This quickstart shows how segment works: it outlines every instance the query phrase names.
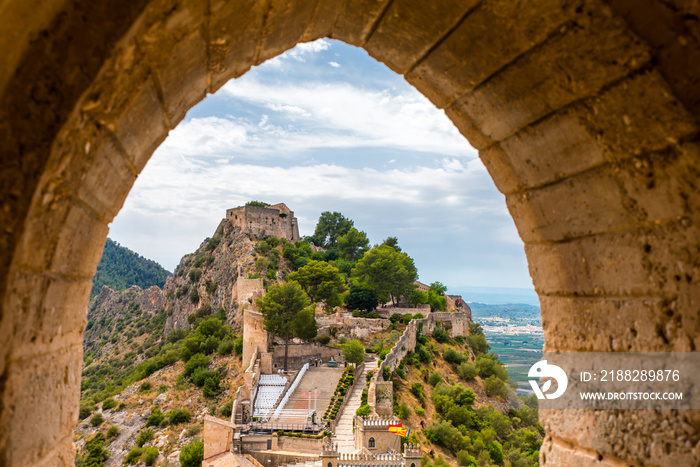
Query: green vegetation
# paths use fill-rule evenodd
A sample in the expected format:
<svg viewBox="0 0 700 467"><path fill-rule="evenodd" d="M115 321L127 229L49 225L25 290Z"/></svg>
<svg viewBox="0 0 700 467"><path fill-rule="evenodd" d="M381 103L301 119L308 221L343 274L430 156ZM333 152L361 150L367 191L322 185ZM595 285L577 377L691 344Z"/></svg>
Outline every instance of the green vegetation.
<svg viewBox="0 0 700 467"><path fill-rule="evenodd" d="M182 450L179 456L180 466L183 467L200 467L203 461L204 453L203 444L201 440L196 440L191 443L185 446Z"/></svg>
<svg viewBox="0 0 700 467"><path fill-rule="evenodd" d="M408 296L414 287L413 283L418 277L417 271L413 261L409 256L387 245L381 245L368 251L357 263L356 267L352 269L352 275L358 285L364 289L374 291L380 302L386 302L391 298L393 304L396 305L398 298L403 295Z"/></svg>
<svg viewBox="0 0 700 467"><path fill-rule="evenodd" d="M377 296L374 290L362 288L351 283L349 291L345 296L345 303L348 308L354 310L360 310L367 313L375 309L379 303Z"/></svg>
<svg viewBox="0 0 700 467"><path fill-rule="evenodd" d="M312 241L318 246L329 248L335 247L339 237L346 236L353 227L354 222L344 217L341 213L325 211L320 216L317 223L315 231L312 237Z"/></svg>
<svg viewBox="0 0 700 467"><path fill-rule="evenodd" d="M348 366L343 373L337 384L335 391L323 416L323 419L328 420L335 420L345 397L352 387L354 380L354 367Z"/></svg>
<svg viewBox="0 0 700 467"><path fill-rule="evenodd" d="M337 240L337 246L339 255L346 260L352 262L359 260L369 249L369 241L365 232L359 231L352 227L346 234L338 237Z"/></svg>
<svg viewBox="0 0 700 467"><path fill-rule="evenodd" d="M144 444L154 438L154 434L153 430L152 430L148 428L141 430L138 434L135 441L138 447L143 447Z"/></svg>
<svg viewBox="0 0 700 467"><path fill-rule="evenodd" d="M267 207L271 205L269 203L253 200L252 200L245 203L245 206L263 207Z"/></svg>
<svg viewBox="0 0 700 467"><path fill-rule="evenodd" d="M147 466L153 466L158 456L158 447L147 447L143 449L141 457L141 461Z"/></svg>
<svg viewBox="0 0 700 467"><path fill-rule="evenodd" d="M118 291L124 290L134 285L145 289L154 285L162 288L170 273L163 268L157 263L143 257L114 241L108 238L105 244L102 256L93 279L93 286L91 292L91 298L97 295L104 285Z"/></svg>
<svg viewBox="0 0 700 467"><path fill-rule="evenodd" d="M314 338L317 332L313 309L309 308L310 300L297 282L287 282L270 286L265 296L257 301L260 311L263 315L265 329L283 339L285 343L285 349L284 370L288 369L288 341L293 337L309 340Z"/></svg>
<svg viewBox="0 0 700 467"><path fill-rule="evenodd" d="M312 260L304 266L288 275L287 280L298 282L313 304L323 300L328 311L342 303L342 299L341 294L346 290L345 281L336 267L326 262Z"/></svg>
<svg viewBox="0 0 700 467"><path fill-rule="evenodd" d="M347 362L352 363L358 365L362 363L365 358L365 348L359 340L354 339L349 341L342 345L344 357Z"/></svg>
<svg viewBox="0 0 700 467"><path fill-rule="evenodd" d="M109 452L104 448L105 438L104 433L98 432L87 442L86 447L87 453L81 464L82 467L100 467L104 466L104 462L109 458Z"/></svg>
<svg viewBox="0 0 700 467"><path fill-rule="evenodd" d="M92 416L90 420L90 424L95 427L97 427L101 425L104 421L102 414L98 413Z"/></svg>

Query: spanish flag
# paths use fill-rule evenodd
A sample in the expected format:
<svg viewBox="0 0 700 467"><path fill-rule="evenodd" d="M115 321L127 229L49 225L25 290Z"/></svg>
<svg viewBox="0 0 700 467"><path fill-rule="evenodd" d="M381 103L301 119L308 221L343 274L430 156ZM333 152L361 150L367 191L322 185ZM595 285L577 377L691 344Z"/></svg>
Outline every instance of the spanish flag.
<svg viewBox="0 0 700 467"><path fill-rule="evenodd" d="M389 431L395 434L403 437L408 438L408 437L410 433L410 429L406 428L403 428L401 423L397 424L393 424L389 425L388 431Z"/></svg>

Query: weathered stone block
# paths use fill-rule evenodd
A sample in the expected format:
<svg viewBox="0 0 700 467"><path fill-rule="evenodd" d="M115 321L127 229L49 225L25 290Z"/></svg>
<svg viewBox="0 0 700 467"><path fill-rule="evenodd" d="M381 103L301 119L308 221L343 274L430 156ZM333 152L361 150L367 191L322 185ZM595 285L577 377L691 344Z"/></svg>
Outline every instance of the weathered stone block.
<svg viewBox="0 0 700 467"><path fill-rule="evenodd" d="M403 74L409 71L428 51L435 44L463 18L466 13L479 3L477 0L450 0L439 2L418 2L411 0L395 0L391 4L365 46L369 54L386 65L396 73ZM445 15L446 10L452 13Z"/></svg>
<svg viewBox="0 0 700 467"><path fill-rule="evenodd" d="M94 217L91 213L87 212L83 206L74 203L69 209L64 223L61 229L50 266L50 271L68 277L89 279L95 274L96 268L102 253L109 229L107 225Z"/></svg>
<svg viewBox="0 0 700 467"><path fill-rule="evenodd" d="M667 313L670 309L671 304L669 300L660 296L637 297L564 297L540 295L542 322L545 333L545 350L567 352L606 352L610 351L651 352L661 352L674 350L674 346L662 338L657 329L663 328L670 319ZM678 340L671 337L673 343Z"/></svg>
<svg viewBox="0 0 700 467"><path fill-rule="evenodd" d="M386 8L390 0L349 0L344 2L344 5L331 33L331 37L359 47L363 46L367 40L375 24Z"/></svg>
<svg viewBox="0 0 700 467"><path fill-rule="evenodd" d="M523 55L454 104L472 118L478 128L488 137L496 141L504 139L531 123L576 100L595 95L602 87L623 77L647 64L651 57L645 45L626 30L619 20L607 17L604 12L594 11L589 19L561 28L561 33L553 36L540 46ZM561 69L561 74L552 72Z"/></svg>
<svg viewBox="0 0 700 467"><path fill-rule="evenodd" d="M574 17L577 9L583 2L563 2L558 0L550 2L525 3L521 2L501 1L483 2L466 17L454 32L441 43L428 57L406 76L407 80L422 92L440 108L446 108L460 97L477 86L523 53L546 40L552 31L556 31L567 21Z"/></svg>
<svg viewBox="0 0 700 467"><path fill-rule="evenodd" d="M119 139L126 152L129 159L138 172L141 171L154 151L166 137L169 130L162 104L158 96L158 92L152 78L148 77L139 85L138 90L134 91L133 98L125 112L116 123L115 134Z"/></svg>
<svg viewBox="0 0 700 467"><path fill-rule="evenodd" d="M636 219L628 204L624 192L620 189L616 178L605 170L589 172L544 187L510 195L506 199L509 210L513 217L519 233L524 242L557 241L629 227Z"/></svg>
<svg viewBox="0 0 700 467"><path fill-rule="evenodd" d="M700 410L579 410L540 410L540 419L548 435L564 439L576 446L584 446L589 450L599 452L603 458L608 457L623 459L627 465L657 465L670 466L693 465L697 459L695 451L698 441L696 428L700 422Z"/></svg>
<svg viewBox="0 0 700 467"><path fill-rule="evenodd" d="M170 53L165 56L163 61L154 67L157 73L162 92L169 124L172 129L183 119L187 111L206 96L208 81L207 55L206 42L198 31L184 38L170 49Z"/></svg>
<svg viewBox="0 0 700 467"><path fill-rule="evenodd" d="M122 207L127 196L136 179L134 172L127 162L126 156L112 137L104 135L100 142L100 147L86 157L90 157L86 164L85 171L80 176L77 195L106 221L111 222Z"/></svg>
<svg viewBox="0 0 700 467"><path fill-rule="evenodd" d="M262 29L267 3L254 0L245 0L234 2L223 0L212 0L210 7L209 46L209 65L210 71L209 92L213 93L230 79L244 74L254 63L258 43L262 38Z"/></svg>
<svg viewBox="0 0 700 467"><path fill-rule="evenodd" d="M82 349L80 344L66 349L26 361L14 361L9 365L3 398L7 407L11 407L7 414L11 428L8 446L11 465L32 465L48 455L64 443L65 438L71 438L74 425L77 421L80 384Z"/></svg>
<svg viewBox="0 0 700 467"><path fill-rule="evenodd" d="M262 43L254 65L259 64L282 53L295 46L312 20L315 8L317 2L308 0L271 0L269 5L264 26Z"/></svg>

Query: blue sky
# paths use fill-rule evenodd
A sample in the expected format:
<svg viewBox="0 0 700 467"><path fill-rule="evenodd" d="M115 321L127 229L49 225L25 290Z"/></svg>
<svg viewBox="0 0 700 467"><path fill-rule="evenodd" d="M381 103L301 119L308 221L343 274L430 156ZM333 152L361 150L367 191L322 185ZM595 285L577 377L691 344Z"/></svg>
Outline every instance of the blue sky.
<svg viewBox="0 0 700 467"><path fill-rule="evenodd" d="M397 236L402 249L415 259L422 282L440 281L450 286L532 287L522 246L501 194L497 191L475 151L445 116L401 77L368 56L364 50L326 39L298 46L231 81L189 111L185 119L159 147L136 182L122 210L111 226L110 237L173 271L182 256L195 250L204 238L212 235L227 209L252 200L286 203L299 219L300 235L311 235L322 211L339 211L367 233L372 243L379 243L389 236Z"/></svg>

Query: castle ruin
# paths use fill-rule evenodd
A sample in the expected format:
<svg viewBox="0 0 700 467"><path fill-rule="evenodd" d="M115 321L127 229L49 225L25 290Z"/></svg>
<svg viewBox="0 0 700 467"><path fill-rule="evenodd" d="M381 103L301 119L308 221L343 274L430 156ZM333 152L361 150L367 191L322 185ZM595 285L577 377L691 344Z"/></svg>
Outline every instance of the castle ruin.
<svg viewBox="0 0 700 467"><path fill-rule="evenodd" d="M264 238L269 236L273 236L295 242L300 239L297 220L293 213L283 202L272 206L263 207L259 206L247 205L226 210L226 218L229 219L234 227L238 227L252 238Z"/></svg>

